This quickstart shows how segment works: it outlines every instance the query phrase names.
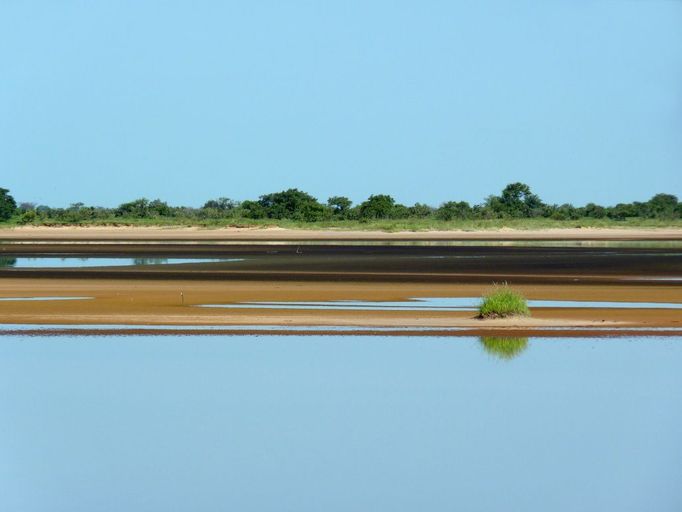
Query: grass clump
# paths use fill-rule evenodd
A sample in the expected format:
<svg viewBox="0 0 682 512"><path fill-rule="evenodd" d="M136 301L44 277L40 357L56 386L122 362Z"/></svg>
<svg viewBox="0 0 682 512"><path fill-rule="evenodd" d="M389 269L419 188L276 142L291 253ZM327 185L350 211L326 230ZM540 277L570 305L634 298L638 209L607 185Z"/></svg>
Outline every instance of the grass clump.
<svg viewBox="0 0 682 512"><path fill-rule="evenodd" d="M530 312L528 308L526 299L522 294L512 289L506 283L503 285L496 285L493 290L483 296L479 309L479 318L504 318L514 316L530 316Z"/></svg>

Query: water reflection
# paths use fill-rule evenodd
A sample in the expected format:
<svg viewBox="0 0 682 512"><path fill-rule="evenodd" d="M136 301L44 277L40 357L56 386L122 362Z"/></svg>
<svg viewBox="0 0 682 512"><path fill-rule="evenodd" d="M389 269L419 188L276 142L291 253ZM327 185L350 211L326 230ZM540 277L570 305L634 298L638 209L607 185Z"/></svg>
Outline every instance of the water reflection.
<svg viewBox="0 0 682 512"><path fill-rule="evenodd" d="M682 368L682 338L647 337L560 339L533 338L532 353L512 363L491 364L476 338L432 338L289 336L175 336L36 338L20 334L0 341L0 482L2 510L28 512L223 510L248 511L445 511L602 512L679 511L682 500L680 452Z"/></svg>
<svg viewBox="0 0 682 512"><path fill-rule="evenodd" d="M398 301L372 301L350 300L312 301L285 301L251 302L220 304L202 304L197 307L214 308L276 309L337 310L359 310L452 311L476 311L480 303L480 297L421 297ZM528 307L533 308L595 308L624 309L682 309L682 303L676 302L643 302L607 301L551 300L528 300Z"/></svg>
<svg viewBox="0 0 682 512"><path fill-rule="evenodd" d="M140 265L147 265L168 264L168 258L133 258L133 265L139 266Z"/></svg>
<svg viewBox="0 0 682 512"><path fill-rule="evenodd" d="M486 352L494 356L504 360L510 360L520 355L528 346L528 337L510 337L484 336L478 339Z"/></svg>
<svg viewBox="0 0 682 512"><path fill-rule="evenodd" d="M136 258L122 257L79 257L67 256L63 257L45 256L27 257L23 256L17 257L6 257L0 257L0 267L25 268L78 268L124 266L144 266L186 264L239 262L245 260L241 258L160 258L140 257Z"/></svg>
<svg viewBox="0 0 682 512"><path fill-rule="evenodd" d="M6 257L0 257L0 267L11 267L15 266L16 262L16 258Z"/></svg>

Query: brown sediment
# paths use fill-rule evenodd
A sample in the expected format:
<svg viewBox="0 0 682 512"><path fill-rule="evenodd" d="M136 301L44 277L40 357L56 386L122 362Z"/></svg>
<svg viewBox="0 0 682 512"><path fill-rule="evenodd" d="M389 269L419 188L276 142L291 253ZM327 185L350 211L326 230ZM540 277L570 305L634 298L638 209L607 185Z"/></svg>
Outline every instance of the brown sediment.
<svg viewBox="0 0 682 512"><path fill-rule="evenodd" d="M682 328L682 310L665 309L609 309L535 308L532 317L478 321L473 312L459 311L304 310L298 309L231 309L194 307L203 304L281 301L303 302L341 300L398 301L421 297L479 297L495 282L509 282L530 299L682 303L682 281L649 281L682 276L682 251L678 249L616 249L517 247L470 247L306 246L302 255L295 244L275 247L259 244L226 247L203 242L187 247L167 242L159 244L122 245L90 243L40 244L0 244L0 256L56 256L203 257L245 258L240 262L74 269L0 269L0 297L67 296L93 297L89 300L20 302L0 301L0 324L91 324L196 326L203 325L232 326L315 326L396 327L404 333L410 328L460 328L469 335L477 333L517 335L526 331L536 333L556 327L579 329L607 328L621 332L630 329Z"/></svg>
<svg viewBox="0 0 682 512"><path fill-rule="evenodd" d="M290 301L297 302L340 300L375 300L395 301L418 297L480 296L488 287L474 284L448 285L384 283L379 286L368 283L302 282L233 282L130 280L3 279L0 295L4 297L55 296L93 297L89 300L59 301L5 301L0 304L0 322L14 324L114 324L137 325L255 325L413 327L466 327L472 329L569 327L682 327L682 314L680 310L658 309L594 309L536 308L531 318L515 318L480 321L469 311L421 311L265 309L231 309L194 307L203 304L222 304L246 302ZM682 291L676 286L620 287L615 290L608 286L565 286L521 285L517 287L530 299L635 301L640 302L682 302Z"/></svg>

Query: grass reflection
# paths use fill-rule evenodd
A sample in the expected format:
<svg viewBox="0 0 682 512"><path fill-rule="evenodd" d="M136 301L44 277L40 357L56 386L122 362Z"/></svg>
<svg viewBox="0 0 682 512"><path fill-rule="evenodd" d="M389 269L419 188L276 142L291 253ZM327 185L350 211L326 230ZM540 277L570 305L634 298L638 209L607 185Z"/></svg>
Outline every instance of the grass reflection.
<svg viewBox="0 0 682 512"><path fill-rule="evenodd" d="M504 360L510 360L520 355L528 346L528 337L506 337L484 336L479 338L479 340L485 351L494 356Z"/></svg>

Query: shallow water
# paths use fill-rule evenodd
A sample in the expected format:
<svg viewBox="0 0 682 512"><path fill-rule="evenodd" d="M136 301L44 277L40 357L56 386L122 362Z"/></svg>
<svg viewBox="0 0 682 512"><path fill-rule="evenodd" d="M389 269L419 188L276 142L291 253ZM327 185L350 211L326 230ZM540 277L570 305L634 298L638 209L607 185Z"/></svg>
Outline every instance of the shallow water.
<svg viewBox="0 0 682 512"><path fill-rule="evenodd" d="M417 298L407 301L344 301L252 302L225 304L206 304L197 307L235 309L235 308L258 309L354 310L370 310L445 311L472 311L476 310L481 301L481 297L439 297L435 298ZM682 309L682 303L650 302L581 301L553 300L527 300L529 308L576 308L599 309L603 308L630 309Z"/></svg>
<svg viewBox="0 0 682 512"><path fill-rule="evenodd" d="M324 325L317 326L268 324L250 325L145 325L123 324L0 324L0 335L17 332L27 331L39 333L46 332L54 333L80 331L88 332L107 331L145 330L162 331L175 331L180 330L188 332L225 331L277 331L314 332L319 331L326 332L350 332L365 331L380 332L384 331L397 332L462 331L464 327L420 327L416 326L406 327L395 326L391 327L344 326ZM667 331L674 331L678 329L674 328L661 328ZM637 330L637 328L632 328L628 330Z"/></svg>
<svg viewBox="0 0 682 512"><path fill-rule="evenodd" d="M678 511L682 502L682 437L682 372L682 338L552 339L511 340L462 338L310 337L168 337L32 338L20 335L0 338L0 499L3 510L60 512L137 510L268 511L426 510L509 511Z"/></svg>
<svg viewBox="0 0 682 512"><path fill-rule="evenodd" d="M92 297L66 296L36 296L34 297L0 297L0 301L52 301L75 300L90 300L94 298Z"/></svg>
<svg viewBox="0 0 682 512"><path fill-rule="evenodd" d="M91 257L18 257L6 258L0 258L0 268L76 268L99 267L124 266L170 265L175 264L198 263L231 262L244 261L243 258L134 258L121 257L117 258Z"/></svg>

